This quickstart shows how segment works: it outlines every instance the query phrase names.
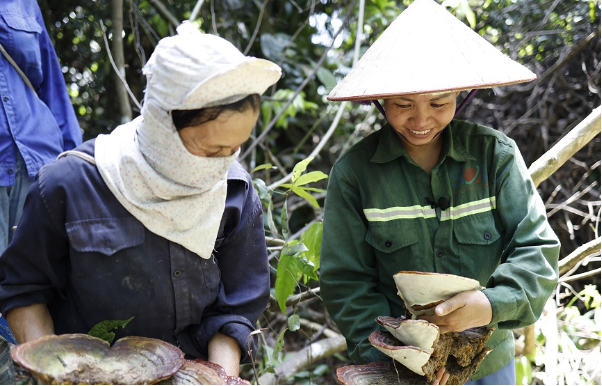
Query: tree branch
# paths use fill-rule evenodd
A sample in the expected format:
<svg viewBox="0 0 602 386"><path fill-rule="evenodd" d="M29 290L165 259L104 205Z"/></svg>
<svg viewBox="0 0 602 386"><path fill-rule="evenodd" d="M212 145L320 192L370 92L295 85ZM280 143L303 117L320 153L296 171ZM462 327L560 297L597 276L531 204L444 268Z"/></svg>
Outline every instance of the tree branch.
<svg viewBox="0 0 602 386"><path fill-rule="evenodd" d="M180 25L180 21L174 16L160 0L149 0L150 3L172 24L174 28L178 27Z"/></svg>
<svg viewBox="0 0 602 386"><path fill-rule="evenodd" d="M547 152L529 167L529 172L536 187L560 168L565 162L582 148L601 132L601 115L602 107L599 106L587 117L558 142Z"/></svg>
<svg viewBox="0 0 602 386"><path fill-rule="evenodd" d="M597 238L579 247L566 257L559 261L559 274L561 275L567 272L572 268L583 260L587 257L597 252L600 252L602 237Z"/></svg>
<svg viewBox="0 0 602 386"><path fill-rule="evenodd" d="M319 296L320 292L320 288L318 287L313 289L312 289L302 293L289 297L286 302L286 307L294 306L302 302ZM277 299L271 294L268 305L266 308L267 311L274 312L278 311L280 309L278 303Z"/></svg>
<svg viewBox="0 0 602 386"><path fill-rule="evenodd" d="M337 37L344 28L345 24L349 18L355 4L355 0L352 0L343 22L338 30L333 37L332 43L324 52L311 72L304 80L292 96L279 112L266 127L262 133L258 136L239 158L239 160L243 160L258 144L269 132L275 125L278 120L286 111L288 107L292 104L296 97L314 77L334 45Z"/></svg>
<svg viewBox="0 0 602 386"><path fill-rule="evenodd" d="M291 354L278 366L276 366L274 374L265 372L258 380L258 384L263 385L274 385L285 381L301 370L308 367L313 363L336 353L344 351L347 347L345 338L341 335L339 336L318 341L310 345L295 353Z"/></svg>

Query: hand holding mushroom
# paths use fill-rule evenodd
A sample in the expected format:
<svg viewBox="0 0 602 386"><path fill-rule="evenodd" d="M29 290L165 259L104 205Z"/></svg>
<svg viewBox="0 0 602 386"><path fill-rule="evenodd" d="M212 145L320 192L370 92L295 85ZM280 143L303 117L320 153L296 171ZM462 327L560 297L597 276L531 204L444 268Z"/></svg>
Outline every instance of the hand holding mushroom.
<svg viewBox="0 0 602 386"><path fill-rule="evenodd" d="M482 287L477 280L448 274L407 271L401 271L393 276L398 289L398 294L403 300L410 317L395 318L388 316L377 317L377 322L385 328L388 332L374 331L369 338L372 345L413 372L423 377L422 381L426 383L439 384L447 382L451 384L463 384L468 380L491 349L484 347L494 328L480 327L491 322L491 306L486 296L480 291Z"/></svg>
<svg viewBox="0 0 602 386"><path fill-rule="evenodd" d="M453 331L460 332L475 327L483 326L489 324L492 318L492 309L491 304L485 294L479 290L461 292L435 307L435 315L421 315L420 318L437 325L441 334Z"/></svg>

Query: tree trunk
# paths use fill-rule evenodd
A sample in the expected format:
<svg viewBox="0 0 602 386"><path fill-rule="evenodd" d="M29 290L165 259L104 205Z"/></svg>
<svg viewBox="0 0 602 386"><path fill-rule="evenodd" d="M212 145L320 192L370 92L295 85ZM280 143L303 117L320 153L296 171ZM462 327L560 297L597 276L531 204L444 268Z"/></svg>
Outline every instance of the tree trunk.
<svg viewBox="0 0 602 386"><path fill-rule="evenodd" d="M125 65L123 41L122 37L123 29L123 0L112 0L112 25L113 29L112 40L112 49L114 61L121 78L125 80ZM115 86L116 86L118 102L120 107L121 119L121 123L125 123L132 120L132 111L127 90L120 77L116 74L115 79Z"/></svg>

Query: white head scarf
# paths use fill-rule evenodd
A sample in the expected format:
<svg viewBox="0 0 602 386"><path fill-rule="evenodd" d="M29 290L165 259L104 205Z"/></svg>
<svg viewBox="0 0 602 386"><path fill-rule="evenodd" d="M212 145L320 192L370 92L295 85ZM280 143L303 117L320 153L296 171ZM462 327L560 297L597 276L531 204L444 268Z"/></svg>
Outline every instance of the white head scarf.
<svg viewBox="0 0 602 386"><path fill-rule="evenodd" d="M270 61L245 56L228 41L213 35L203 34L190 23L186 22L177 29L178 35L161 40L143 70L147 77L144 105L140 117L118 127L109 135L101 135L96 139L95 152L96 164L104 181L120 203L152 232L181 245L204 258L210 259L224 209L227 190L227 171L240 152L228 157L200 157L189 153L183 144L171 118L170 110L191 110L236 102L250 94L261 94L281 77L281 69Z"/></svg>

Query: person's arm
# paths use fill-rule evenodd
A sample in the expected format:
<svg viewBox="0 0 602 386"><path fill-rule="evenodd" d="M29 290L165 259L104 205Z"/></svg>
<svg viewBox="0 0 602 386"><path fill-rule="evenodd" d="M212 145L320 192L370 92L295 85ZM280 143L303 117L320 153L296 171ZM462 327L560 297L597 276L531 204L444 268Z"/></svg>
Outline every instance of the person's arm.
<svg viewBox="0 0 602 386"><path fill-rule="evenodd" d="M67 90L67 88L56 52L48 35L41 12L38 8L36 11L36 19L42 30L39 36L39 40L43 78L38 91L40 99L48 106L61 130L63 139L63 150L70 150L76 147L82 143L82 132L69 96Z"/></svg>
<svg viewBox="0 0 602 386"><path fill-rule="evenodd" d="M205 310L199 326L192 331L191 338L201 353L208 352L208 342L220 333L236 341L240 351L239 361L243 363L249 362L257 342L251 334L255 329L255 323L267 306L270 288L270 277L261 203L249 177L246 182L240 181L228 181L229 185L228 200L234 202L240 201L240 221L226 233L226 237L217 249L216 257L221 273L221 287L217 298L213 304ZM236 187L237 192L231 193L231 187ZM229 350L224 355L229 356Z"/></svg>
<svg viewBox="0 0 602 386"><path fill-rule="evenodd" d="M497 324L499 328L509 329L522 327L534 323L539 317L546 301L556 285L558 274L559 241L548 223L544 205L530 177L521 155L514 143L502 145L496 174L497 186L496 197L497 213L505 230L504 239L504 249L501 259L501 264L496 268L483 291L471 291L460 293L435 308L436 315L420 317L440 326L441 332L454 331L461 331L474 327L491 324Z"/></svg>
<svg viewBox="0 0 602 386"><path fill-rule="evenodd" d="M365 241L368 226L364 223L360 197L356 183L343 173L336 164L330 174L325 207L323 231L320 259L320 282L321 296L330 315L347 341L349 354L356 363L367 363L388 360L387 356L370 345L368 337L378 326L375 321L376 317L391 314L388 301L378 288L378 276L373 248Z"/></svg>
<svg viewBox="0 0 602 386"><path fill-rule="evenodd" d="M36 339L42 336L49 335L54 335L54 329L53 322L47 307L45 303L38 303L27 306L19 307L10 310L5 316L8 322L12 332L19 344L28 342Z"/></svg>
<svg viewBox="0 0 602 386"><path fill-rule="evenodd" d="M239 376L239 365L241 358L241 351L237 340L218 332L209 342L208 347L208 361L221 365L229 376Z"/></svg>
<svg viewBox="0 0 602 386"><path fill-rule="evenodd" d="M20 222L11 243L0 257L0 312L6 316L19 342L31 339L32 335L54 333L53 324L46 319L51 316L45 306L57 296L60 296L60 290L65 287L67 268L67 258L69 251L68 240L64 228L59 225L64 223L65 210L64 205L66 199L61 189L56 189L49 186L56 180L56 175L52 174L45 180L46 166L38 175L28 193ZM52 215L46 205L52 206ZM41 189L44 185L48 189ZM65 172L59 169L58 173ZM34 315L35 319L29 320Z"/></svg>

